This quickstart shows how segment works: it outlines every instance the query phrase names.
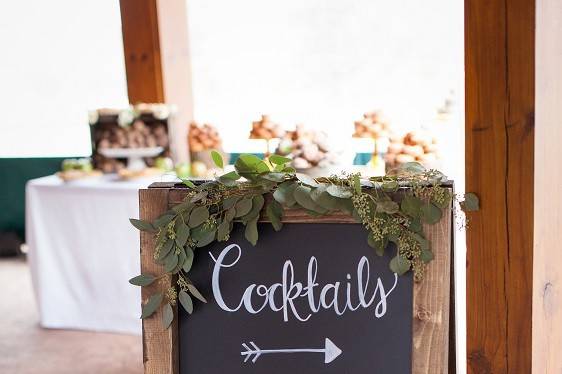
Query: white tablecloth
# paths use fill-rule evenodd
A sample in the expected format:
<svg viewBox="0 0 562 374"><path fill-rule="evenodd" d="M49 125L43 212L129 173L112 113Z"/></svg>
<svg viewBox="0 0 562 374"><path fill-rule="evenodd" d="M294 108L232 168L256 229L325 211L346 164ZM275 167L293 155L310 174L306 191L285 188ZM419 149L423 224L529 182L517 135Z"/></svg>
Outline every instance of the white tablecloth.
<svg viewBox="0 0 562 374"><path fill-rule="evenodd" d="M29 181L26 188L26 237L29 250L29 262L42 327L80 329L141 334L140 311L140 289L127 283L129 278L140 274L139 232L129 224L129 218L138 217L138 189L148 186L151 181L120 182L109 176L98 179L66 184L54 175Z"/></svg>

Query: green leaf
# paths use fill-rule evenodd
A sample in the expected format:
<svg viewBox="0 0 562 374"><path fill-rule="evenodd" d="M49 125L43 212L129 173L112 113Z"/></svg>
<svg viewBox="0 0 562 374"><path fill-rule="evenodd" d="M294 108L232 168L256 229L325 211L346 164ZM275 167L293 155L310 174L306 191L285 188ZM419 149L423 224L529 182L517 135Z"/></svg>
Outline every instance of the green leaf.
<svg viewBox="0 0 562 374"><path fill-rule="evenodd" d="M207 301L197 289L193 284L188 284L187 287L190 293L196 298L205 303L207 303Z"/></svg>
<svg viewBox="0 0 562 374"><path fill-rule="evenodd" d="M252 199L252 209L245 215L240 218L243 223L245 224L249 221L255 218L258 218L263 207L264 203L264 199L262 195L255 195Z"/></svg>
<svg viewBox="0 0 562 374"><path fill-rule="evenodd" d="M286 167L282 169L282 172L292 174L296 172L296 170L292 167Z"/></svg>
<svg viewBox="0 0 562 374"><path fill-rule="evenodd" d="M194 206L190 201L185 201L171 208L175 213L181 213L190 212L191 210Z"/></svg>
<svg viewBox="0 0 562 374"><path fill-rule="evenodd" d="M191 211L188 223L189 227L193 228L199 226L209 218L209 212L207 207L205 206L198 206Z"/></svg>
<svg viewBox="0 0 562 374"><path fill-rule="evenodd" d="M161 293L157 293L151 296L150 296L148 301L142 308L141 319L147 318L148 317L152 315L160 305L163 299L163 294Z"/></svg>
<svg viewBox="0 0 562 374"><path fill-rule="evenodd" d="M427 203L422 205L421 212L421 217L424 222L430 224L434 224L440 221L440 220L442 216L442 212L440 208L431 203Z"/></svg>
<svg viewBox="0 0 562 374"><path fill-rule="evenodd" d="M160 249L158 259L161 260L165 258L171 251L174 246L174 240L169 239L167 240L166 240Z"/></svg>
<svg viewBox="0 0 562 374"><path fill-rule="evenodd" d="M382 189L387 192L394 192L398 189L399 185L397 181L391 180L393 181L387 181L383 183L382 184Z"/></svg>
<svg viewBox="0 0 562 374"><path fill-rule="evenodd" d="M162 321L163 328L166 329L171 325L174 316L172 306L168 303L166 303L163 308Z"/></svg>
<svg viewBox="0 0 562 374"><path fill-rule="evenodd" d="M333 184L329 186L328 186L326 190L329 194L335 197L340 198L349 198L353 195L351 191L348 187Z"/></svg>
<svg viewBox="0 0 562 374"><path fill-rule="evenodd" d="M186 243L189 237L190 232L190 228L186 225L182 219L179 219L176 224L175 231L176 229L176 239L175 239L178 246L183 247Z"/></svg>
<svg viewBox="0 0 562 374"><path fill-rule="evenodd" d="M269 161L273 164L278 165L283 165L292 161L290 158L289 158L274 154L269 157Z"/></svg>
<svg viewBox="0 0 562 374"><path fill-rule="evenodd" d="M212 150L211 152L211 156L214 163L218 168L224 168L224 164L223 159L220 153L215 150Z"/></svg>
<svg viewBox="0 0 562 374"><path fill-rule="evenodd" d="M427 249L424 250L423 249L420 255L420 260L426 264L432 261L434 257L433 253L431 250Z"/></svg>
<svg viewBox="0 0 562 374"><path fill-rule="evenodd" d="M226 241L229 235L230 231L230 225L231 225L230 221L225 218L218 226L217 229L217 240L220 241Z"/></svg>
<svg viewBox="0 0 562 374"><path fill-rule="evenodd" d="M178 298L182 306L188 314L192 314L193 310L193 302L191 297L186 291L182 290L178 293Z"/></svg>
<svg viewBox="0 0 562 374"><path fill-rule="evenodd" d="M230 180L235 181L239 179L240 179L240 175L235 171L230 171L232 172L229 172L220 176L219 178L222 180Z"/></svg>
<svg viewBox="0 0 562 374"><path fill-rule="evenodd" d="M187 259L187 256L183 247L180 247L179 250L178 259L178 263L176 266L176 267L173 272L175 274L180 271L183 267L184 264Z"/></svg>
<svg viewBox="0 0 562 374"><path fill-rule="evenodd" d="M278 182L283 182L285 179L286 174L277 172L270 172L262 175L260 176L263 178L269 181Z"/></svg>
<svg viewBox="0 0 562 374"><path fill-rule="evenodd" d="M397 275L402 275L406 273L410 268L411 265L409 260L400 255L397 255L390 261L389 266L392 272L399 274Z"/></svg>
<svg viewBox="0 0 562 374"><path fill-rule="evenodd" d="M193 263L194 257L194 253L192 248L188 246L189 247L185 247L186 259L182 266L183 271L187 273L191 270Z"/></svg>
<svg viewBox="0 0 562 374"><path fill-rule="evenodd" d="M258 217L255 218L247 222L245 229L245 237L254 247L256 244L258 239L258 235L257 224Z"/></svg>
<svg viewBox="0 0 562 374"><path fill-rule="evenodd" d="M161 228L167 225L175 218L176 214L172 211L173 212L167 212L159 217L154 221L154 226Z"/></svg>
<svg viewBox="0 0 562 374"><path fill-rule="evenodd" d="M409 226L408 228L412 231L417 233L421 232L423 228L421 222L420 218L413 218L410 222Z"/></svg>
<svg viewBox="0 0 562 374"><path fill-rule="evenodd" d="M235 204L239 201L241 197L237 196L233 196L225 199L222 206L224 210L227 210L235 206Z"/></svg>
<svg viewBox="0 0 562 374"><path fill-rule="evenodd" d="M420 199L414 196L410 195L406 195L403 199L400 207L402 212L412 217L416 218L421 216L421 208L423 203Z"/></svg>
<svg viewBox="0 0 562 374"><path fill-rule="evenodd" d="M465 199L461 205L462 209L466 211L475 211L479 210L479 200L478 196L473 193L466 193L464 197L465 197Z"/></svg>
<svg viewBox="0 0 562 374"><path fill-rule="evenodd" d="M391 200L385 200L381 201L376 202L376 211L379 212L390 214L394 214L398 212L399 211L399 207L397 203Z"/></svg>
<svg viewBox="0 0 562 374"><path fill-rule="evenodd" d="M360 178L358 174L355 174L353 177L353 183L356 195L357 194L361 194L361 185Z"/></svg>
<svg viewBox="0 0 562 374"><path fill-rule="evenodd" d="M321 214L326 213L326 209L317 204L312 200L311 195L311 187L300 185L296 187L294 193L294 197L296 201L300 206L304 208Z"/></svg>
<svg viewBox="0 0 562 374"><path fill-rule="evenodd" d="M418 162L408 162L399 166L399 168L398 168L400 172L405 172L413 174L419 174L423 173L427 170L426 169L423 165Z"/></svg>
<svg viewBox="0 0 562 374"><path fill-rule="evenodd" d="M155 280L154 276L153 276L149 274L142 274L137 276L130 279L129 283L136 286L145 286L149 285Z"/></svg>
<svg viewBox="0 0 562 374"><path fill-rule="evenodd" d="M193 189L196 188L195 184L191 181L188 179L182 179L182 183L189 188Z"/></svg>
<svg viewBox="0 0 562 374"><path fill-rule="evenodd" d="M227 222L232 222L235 217L236 213L236 211L235 207L232 207L226 211L225 216L225 220L229 221Z"/></svg>
<svg viewBox="0 0 562 374"><path fill-rule="evenodd" d="M280 184L274 192L273 195L274 199L281 204L288 207L292 207L296 202L294 196L294 192L298 184L292 181L288 181Z"/></svg>
<svg viewBox="0 0 562 374"><path fill-rule="evenodd" d="M270 220L273 227L275 231L277 231L281 230L283 224L282 224L281 220L283 213L283 209L281 205L275 200L272 200L268 205L266 208L266 212L269 220Z"/></svg>
<svg viewBox="0 0 562 374"><path fill-rule="evenodd" d="M328 185L324 184L320 184L318 188L313 189L310 194L312 199L315 203L328 210L336 210L340 209L341 205L341 201L342 199L334 197L326 192Z"/></svg>
<svg viewBox="0 0 562 374"><path fill-rule="evenodd" d="M216 228L213 228L205 234L202 238L197 241L196 247L203 247L209 244L215 240L216 232Z"/></svg>
<svg viewBox="0 0 562 374"><path fill-rule="evenodd" d="M136 228L141 231L150 232L155 232L156 228L149 222L142 220L130 218L130 223Z"/></svg>
<svg viewBox="0 0 562 374"><path fill-rule="evenodd" d="M191 203L195 203L200 201L206 198L208 194L208 192L206 191L201 191L199 192L193 196L190 200Z"/></svg>
<svg viewBox="0 0 562 374"><path fill-rule="evenodd" d="M375 240L372 234L373 233L369 233L368 238L368 245L375 249L375 253L379 256L383 256L384 255L384 251L387 244L388 243L384 240Z"/></svg>
<svg viewBox="0 0 562 374"><path fill-rule="evenodd" d="M423 250L425 250L429 249L429 241L421 235L417 233L412 233L413 238L420 244L420 248Z"/></svg>
<svg viewBox="0 0 562 374"><path fill-rule="evenodd" d="M169 273L173 271L176 267L178 264L178 255L173 252L165 258L164 267L165 272Z"/></svg>
<svg viewBox="0 0 562 374"><path fill-rule="evenodd" d="M252 199L247 198L243 198L237 202L235 206L236 212L235 217L241 217L247 214L251 211L252 207Z"/></svg>
<svg viewBox="0 0 562 374"><path fill-rule="evenodd" d="M296 173L296 176L298 180L304 184L309 186L312 187L318 187L319 185L314 178L302 173Z"/></svg>
<svg viewBox="0 0 562 374"><path fill-rule="evenodd" d="M265 162L258 157L254 155L250 154L241 154L235 163L235 169L239 175L243 176L250 180L254 180L259 174L264 173L269 171L269 168Z"/></svg>

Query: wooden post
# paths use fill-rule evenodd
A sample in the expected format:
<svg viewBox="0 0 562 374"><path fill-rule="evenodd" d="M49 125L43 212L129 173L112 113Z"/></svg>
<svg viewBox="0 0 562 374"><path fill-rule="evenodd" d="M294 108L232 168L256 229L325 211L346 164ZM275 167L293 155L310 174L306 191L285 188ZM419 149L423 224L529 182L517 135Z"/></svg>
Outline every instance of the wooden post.
<svg viewBox="0 0 562 374"><path fill-rule="evenodd" d="M531 372L531 336L533 260L533 211L535 70L534 66L535 16L535 0L465 0L466 140L466 190L476 192L481 198L481 210L471 215L470 228L467 233L467 348L469 373L512 373L523 374Z"/></svg>
<svg viewBox="0 0 562 374"><path fill-rule="evenodd" d="M562 169L559 164L562 158L562 4L559 0L545 0L537 2L536 96L535 183L533 298L533 374L553 374L562 373L562 290L562 266L560 228L562 228Z"/></svg>
<svg viewBox="0 0 562 374"><path fill-rule="evenodd" d="M193 104L191 84L191 68L189 51L186 0L120 0L123 38L128 92L130 103L164 103L177 105L177 112L169 123L170 129L171 149L176 160L188 161L187 138L188 123L193 119Z"/></svg>

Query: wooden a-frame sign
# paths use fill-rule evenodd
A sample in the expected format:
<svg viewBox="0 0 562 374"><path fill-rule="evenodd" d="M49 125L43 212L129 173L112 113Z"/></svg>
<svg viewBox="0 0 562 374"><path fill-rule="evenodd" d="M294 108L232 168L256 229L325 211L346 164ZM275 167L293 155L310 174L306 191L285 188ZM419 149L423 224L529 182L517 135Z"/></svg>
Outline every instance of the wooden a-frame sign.
<svg viewBox="0 0 562 374"><path fill-rule="evenodd" d="M178 305L174 307L174 320L169 329L164 330L161 323L161 311L143 321L143 357L145 373L198 374L201 367L216 366L222 369L203 369L205 373L225 372L236 373L276 373L291 370L310 373L338 373L337 364L356 373L376 373L387 364L384 360L392 360L403 368L392 373L439 374L455 372L454 353L454 322L451 280L452 240L452 209L446 209L439 223L424 226L424 233L432 245L434 260L428 265L422 282L413 282L411 275L398 283L402 289L389 296L388 314L378 320L372 312L346 314L343 319L336 319L335 313L321 315L316 319L328 318L321 324L312 326L331 326L325 331L291 319L283 323L278 315L252 316L253 320L246 320L248 312L226 313L217 307L210 286L212 269L210 264L200 266L198 285L210 302L199 308L197 304L193 315L189 316ZM318 275L345 266L347 253L351 256L360 246L362 251L369 254L365 229L350 216L340 213L313 218L297 208L284 211L283 223L287 225L278 233L268 232L265 225L260 230L260 238L255 249L245 242L243 248L251 270L260 267L250 261L267 261L272 256L300 256L299 252L303 251L318 257ZM159 183L140 191L140 219L151 221L183 200L187 189L171 184ZM324 352L327 357L312 354L292 355L263 354L257 362L245 361L240 343L252 338L261 349L282 348L300 348L304 351ZM153 261L155 240L152 234L141 232L141 273L162 274L164 269ZM324 238L324 243L335 243L342 234L351 245L338 249L339 260L331 265L323 253L331 249L316 250L310 247L311 242ZM304 228L312 237L300 244L287 239L292 251L285 255L281 250L266 251L288 235L298 235ZM227 284L236 283L250 273L255 278L277 272L277 264L267 264L267 272L245 272L231 277ZM154 283L142 290L143 301L153 292L164 292L173 284L169 280ZM388 259L372 257L371 269L388 269ZM209 262L206 247L197 249L196 262ZM371 348L370 336L383 335L385 343ZM373 355L385 358L378 364L360 361L373 359ZM405 300L409 303L397 308L393 298ZM295 260L295 269L307 267ZM229 242L216 243L222 250ZM317 341L317 347L301 346L311 343ZM364 235L354 235L355 230L362 230ZM266 330L261 340L255 335ZM353 343L345 342L353 333ZM265 339L269 339L269 345L261 346ZM394 334L399 337L395 339L387 339ZM307 339L317 333L317 339ZM409 314L399 317L405 310ZM251 252L262 257L252 257ZM233 349L225 350L226 344ZM278 350L285 353L291 349ZM236 240L234 231L231 239ZM290 344L294 339L296 347ZM404 343L404 335L409 340ZM260 222L267 221L263 216Z"/></svg>

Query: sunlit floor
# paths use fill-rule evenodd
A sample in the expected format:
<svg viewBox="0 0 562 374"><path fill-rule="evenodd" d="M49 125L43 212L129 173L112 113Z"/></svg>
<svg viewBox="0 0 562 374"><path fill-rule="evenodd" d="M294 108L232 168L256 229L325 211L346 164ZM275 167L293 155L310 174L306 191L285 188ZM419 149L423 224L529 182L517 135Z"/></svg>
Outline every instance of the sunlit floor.
<svg viewBox="0 0 562 374"><path fill-rule="evenodd" d="M39 326L28 267L23 259L0 259L0 293L2 297L0 301L0 373L29 374L103 373L107 374L116 373L142 373L142 341L140 336L74 331L44 329Z"/></svg>

